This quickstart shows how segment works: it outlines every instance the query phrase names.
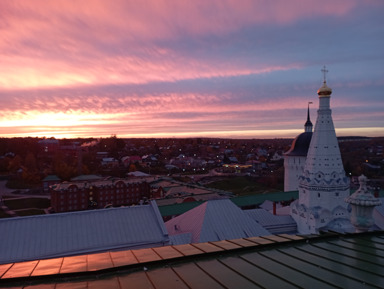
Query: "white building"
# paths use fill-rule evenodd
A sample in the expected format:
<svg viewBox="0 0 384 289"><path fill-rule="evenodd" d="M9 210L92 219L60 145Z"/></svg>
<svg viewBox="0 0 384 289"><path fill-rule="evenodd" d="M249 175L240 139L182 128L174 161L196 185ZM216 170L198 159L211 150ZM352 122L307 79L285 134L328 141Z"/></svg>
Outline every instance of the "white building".
<svg viewBox="0 0 384 289"><path fill-rule="evenodd" d="M331 114L330 103L330 97L333 90L327 86L325 78L322 87L318 90L319 102L318 114L315 127L310 144L303 172L299 179L299 199L291 204L291 215L297 223L299 233L304 234L315 234L322 230L329 229L339 231L345 231L351 229L347 207L344 199L349 196L349 178L345 174ZM324 74L327 71L323 69Z"/></svg>
<svg viewBox="0 0 384 289"><path fill-rule="evenodd" d="M312 131L313 126L310 120L309 107L308 103L307 120L304 126L304 132L299 135L295 138L289 151L284 154L284 191L298 191L298 184L299 176L302 175L309 147L313 132Z"/></svg>

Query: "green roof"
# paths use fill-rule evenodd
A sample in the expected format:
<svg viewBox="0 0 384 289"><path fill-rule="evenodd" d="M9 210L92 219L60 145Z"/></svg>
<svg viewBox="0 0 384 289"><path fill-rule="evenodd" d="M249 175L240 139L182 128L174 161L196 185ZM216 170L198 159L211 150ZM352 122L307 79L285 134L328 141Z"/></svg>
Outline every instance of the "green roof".
<svg viewBox="0 0 384 289"><path fill-rule="evenodd" d="M50 175L46 176L43 180L44 181L61 181L61 180L58 176L54 175Z"/></svg>
<svg viewBox="0 0 384 289"><path fill-rule="evenodd" d="M347 235L331 234L317 236L275 235L234 240L160 247L85 255L0 265L0 287L33 288L171 288L320 288L384 288L384 231Z"/></svg>
<svg viewBox="0 0 384 289"><path fill-rule="evenodd" d="M82 175L75 177L70 180L72 181L94 181L102 179L102 177L97 175Z"/></svg>
<svg viewBox="0 0 384 289"><path fill-rule="evenodd" d="M252 195L235 197L231 198L231 201L235 204L240 207L256 205L261 205L264 201L268 200L276 202L281 201L290 201L298 198L298 191L294 191L290 192L279 192L273 193ZM160 206L159 207L160 212L163 217L168 216L180 215L197 206L203 203L203 201L199 201L195 202L191 202L176 204Z"/></svg>
<svg viewBox="0 0 384 289"><path fill-rule="evenodd" d="M231 201L235 204L240 207L259 205L268 200L273 202L290 201L298 199L299 195L298 191L290 191L288 192L275 192L271 193L241 196L231 198ZM163 217L168 216L180 215L197 206L204 202L199 201L197 202L192 202L160 206L159 207L160 212ZM384 190L380 190L379 197L384 197ZM355 190L351 190L351 194L355 192Z"/></svg>
<svg viewBox="0 0 384 289"><path fill-rule="evenodd" d="M160 206L158 207L160 212L163 217L167 216L171 216L178 215L182 214L194 208L203 203L203 201L197 201L195 202L189 202L177 204L168 205Z"/></svg>
<svg viewBox="0 0 384 289"><path fill-rule="evenodd" d="M237 205L241 207L243 206L256 205L262 204L263 202L267 200L275 202L286 201L290 201L298 198L298 191L292 191L290 192L275 192L271 193L261 194L242 196L231 198L232 201Z"/></svg>

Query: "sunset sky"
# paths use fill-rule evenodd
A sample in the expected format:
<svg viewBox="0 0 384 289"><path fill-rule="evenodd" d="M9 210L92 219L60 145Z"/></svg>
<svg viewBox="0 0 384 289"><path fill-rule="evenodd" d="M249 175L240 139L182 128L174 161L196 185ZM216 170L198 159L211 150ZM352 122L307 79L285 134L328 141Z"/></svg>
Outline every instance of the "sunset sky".
<svg viewBox="0 0 384 289"><path fill-rule="evenodd" d="M325 64L328 70L327 83L333 90L331 105L337 135L384 136L384 0L325 0L321 1L281 0L250 0L138 1L114 0L50 1L42 0L14 1L0 0L0 137L29 136L65 138L80 137L181 137L270 138L293 137L304 130L307 104L312 101L311 116L315 124L318 103L317 90L321 85L323 77L320 71Z"/></svg>

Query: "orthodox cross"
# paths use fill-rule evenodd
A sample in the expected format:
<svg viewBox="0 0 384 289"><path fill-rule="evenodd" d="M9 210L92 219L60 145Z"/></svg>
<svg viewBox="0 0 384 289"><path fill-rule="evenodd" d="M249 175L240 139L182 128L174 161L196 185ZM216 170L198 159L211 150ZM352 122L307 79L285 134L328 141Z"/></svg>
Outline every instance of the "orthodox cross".
<svg viewBox="0 0 384 289"><path fill-rule="evenodd" d="M328 69L327 71L326 66L324 66L322 70L321 70L323 74L324 80L324 84L326 81L326 73L328 73Z"/></svg>

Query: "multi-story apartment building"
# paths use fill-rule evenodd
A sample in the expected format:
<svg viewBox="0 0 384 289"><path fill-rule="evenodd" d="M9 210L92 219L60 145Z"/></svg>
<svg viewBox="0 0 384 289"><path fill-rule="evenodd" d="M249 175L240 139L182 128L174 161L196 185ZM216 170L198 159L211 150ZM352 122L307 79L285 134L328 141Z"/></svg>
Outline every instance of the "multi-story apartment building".
<svg viewBox="0 0 384 289"><path fill-rule="evenodd" d="M106 179L104 180L92 181L64 182L51 187L50 189L51 199L51 206L55 212L63 212L101 208L108 206L115 206L139 204L141 200L150 199L150 187L147 182L140 180L116 179Z"/></svg>

